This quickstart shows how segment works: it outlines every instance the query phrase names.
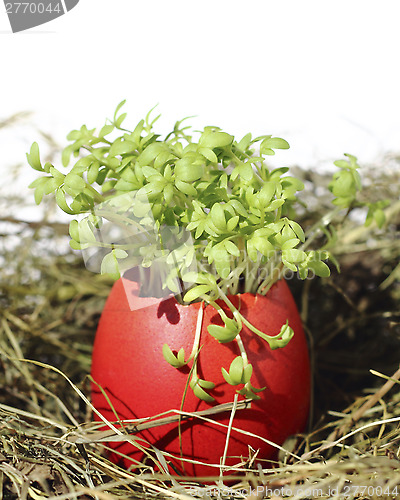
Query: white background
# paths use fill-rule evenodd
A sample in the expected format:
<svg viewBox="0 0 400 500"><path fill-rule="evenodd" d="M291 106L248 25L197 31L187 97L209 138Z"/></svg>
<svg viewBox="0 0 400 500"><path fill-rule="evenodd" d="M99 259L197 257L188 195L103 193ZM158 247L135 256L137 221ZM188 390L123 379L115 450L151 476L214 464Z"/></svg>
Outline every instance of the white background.
<svg viewBox="0 0 400 500"><path fill-rule="evenodd" d="M357 155L362 163L374 161L387 151L400 152L400 3L396 0L367 1L283 0L208 0L196 1L80 0L79 4L67 14L51 22L21 33L12 34L5 10L0 5L0 121L19 111L34 111L33 119L39 128L54 135L65 146L68 131L84 123L92 127L103 125L106 117L111 117L117 103L126 98L127 124L134 126L152 106L158 103L161 132L167 132L176 120L189 115L198 115L192 122L197 128L209 124L220 126L239 138L247 132L282 136L290 142L291 150L278 153L274 160L282 164L294 163L315 168L340 157L346 152ZM41 138L35 128L16 128L0 135L0 173L6 172L11 162L24 162L25 152L32 142ZM27 166L26 179L31 173Z"/></svg>

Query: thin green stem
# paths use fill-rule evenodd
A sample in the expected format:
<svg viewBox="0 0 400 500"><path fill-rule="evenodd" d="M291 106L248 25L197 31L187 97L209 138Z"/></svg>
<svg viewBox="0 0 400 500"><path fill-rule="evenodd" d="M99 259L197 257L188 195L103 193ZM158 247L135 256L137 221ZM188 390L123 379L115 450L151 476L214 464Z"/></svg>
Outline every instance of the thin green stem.
<svg viewBox="0 0 400 500"><path fill-rule="evenodd" d="M271 345L270 343L279 339L275 336L271 336L266 334L257 328L248 321L236 308L224 293L220 289L220 294L222 299L227 305L232 312L239 325L241 331L243 323L251 331L266 341ZM215 303L217 306L219 305Z"/></svg>
<svg viewBox="0 0 400 500"><path fill-rule="evenodd" d="M194 358L194 362L192 366L188 375L184 391L182 396L180 408L180 412L178 422L178 430L180 449L180 453L182 459L183 457L182 438L181 425L181 421L184 403L189 386L191 377L197 377L197 358L201 349L199 347L200 341L204 311L203 306L203 302L202 302L199 309L196 326L195 335L192 351L187 362ZM182 466L184 469L184 464L182 460Z"/></svg>
<svg viewBox="0 0 400 500"><path fill-rule="evenodd" d="M252 293L254 293L255 287L254 283L255 284L258 280L259 278L257 274L258 272L260 261L260 256L258 256L256 264L251 261L247 260L245 280L245 292Z"/></svg>
<svg viewBox="0 0 400 500"><path fill-rule="evenodd" d="M221 476L225 465L227 454L230 436L232 428L233 422L237 407L238 399L239 394L235 394L232 408L228 425L228 429L227 431L225 445L223 454L220 468L221 470Z"/></svg>
<svg viewBox="0 0 400 500"><path fill-rule="evenodd" d="M227 305L233 314L239 326L239 331L242 327L242 317L239 312L226 295L222 290L223 289L218 288L220 296L222 299ZM214 301L209 301L209 304L213 306L219 312L221 316L227 317L221 306Z"/></svg>
<svg viewBox="0 0 400 500"><path fill-rule="evenodd" d="M273 285L282 277L282 274L285 268L283 262L280 262L278 266L274 267L272 274L272 276L266 280L261 284L259 288L259 292L260 294L265 296Z"/></svg>

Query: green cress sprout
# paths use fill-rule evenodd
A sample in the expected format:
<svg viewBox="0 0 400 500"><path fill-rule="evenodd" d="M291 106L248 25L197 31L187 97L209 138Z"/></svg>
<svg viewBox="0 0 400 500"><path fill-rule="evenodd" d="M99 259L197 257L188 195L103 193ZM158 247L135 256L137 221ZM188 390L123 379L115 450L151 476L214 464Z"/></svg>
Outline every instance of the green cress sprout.
<svg viewBox="0 0 400 500"><path fill-rule="evenodd" d="M119 278L121 266L136 267L142 277L141 284L143 294L163 295L174 294L183 305L200 300L201 305L193 350L187 359L182 348L175 356L167 344L163 348L164 359L177 369L192 361L190 387L201 400L212 401L213 397L206 392L214 387L213 382L202 380L197 375L196 363L201 347L199 343L203 305L211 305L218 311L224 326L210 325L207 332L221 343L236 341L242 353L232 363L228 371L222 367L222 373L227 383L242 387L237 391L246 398L258 398L257 393L262 390L253 387L250 382L252 371L239 333L244 325L267 342L272 349L285 347L293 335L293 330L285 323L277 336L271 336L251 325L229 299L228 295L246 292L264 295L288 268L304 279L310 274L328 278L330 270L325 261L331 257L327 250L307 250L322 230L330 240L334 235L328 228L333 215L328 215L312 229L307 239L301 226L290 218L298 191L304 189L301 181L289 175L286 167L270 169L264 161L278 149L288 149L289 145L284 139L267 135L253 138L250 133L238 141L230 134L215 126L208 126L194 136L181 119L164 139L154 132L154 124L159 117L150 119L151 111L132 131L122 127L126 113L119 114L125 100L118 105L113 118L98 130L82 127L66 136L71 143L62 152L62 165L67 168L73 156L74 165L65 174L48 162L42 165L37 143L33 144L27 158L32 168L44 174L29 186L35 189L35 200L39 205L44 195L53 194L59 207L68 214L80 216L69 224L72 249L96 248L103 250L101 272ZM334 162L339 168L329 187L338 210L348 209L354 202L360 183L356 158L347 154L347 159ZM118 243L98 237L106 221L137 236ZM370 205L368 218L382 223L382 207Z"/></svg>

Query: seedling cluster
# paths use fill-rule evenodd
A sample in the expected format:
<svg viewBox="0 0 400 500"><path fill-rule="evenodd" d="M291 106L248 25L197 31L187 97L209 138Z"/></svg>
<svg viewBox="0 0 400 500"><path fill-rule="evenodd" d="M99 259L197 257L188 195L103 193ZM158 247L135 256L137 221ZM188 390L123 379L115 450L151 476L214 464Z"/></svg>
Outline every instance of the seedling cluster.
<svg viewBox="0 0 400 500"><path fill-rule="evenodd" d="M326 248L308 250L322 230L331 239L334 231L327 229L332 216L327 217L306 236L301 226L294 219L297 194L304 186L300 180L289 175L286 167L270 169L265 160L279 149L288 149L289 145L284 139L267 135L253 138L250 133L237 141L234 136L213 125L195 133L180 120L163 140L153 129L158 116L151 120L151 111L132 131L122 127L127 113L119 114L125 100L118 105L113 118L97 131L83 126L67 135L70 145L63 150L62 163L67 169L73 156L74 163L65 174L49 162L42 164L37 143L33 144L27 156L31 167L44 174L29 186L35 189L35 200L39 205L44 195L53 194L59 207L67 213L78 217L69 223L72 249L102 248L101 272L118 278L122 267L129 268L136 267L141 277L141 294L157 296L172 294L183 304L200 301L216 308L224 326L208 325L208 332L221 343L237 341L241 353L222 374L227 383L239 387L238 392L247 398L257 398L261 388L254 388L250 382L252 371L240 334L243 325L267 342L271 349L284 347L294 335L290 325L285 324L278 335L272 336L255 328L229 300L229 295L247 292L265 295L287 268L298 273L303 280L311 273L321 277L328 277L331 271L325 261L332 257ZM348 154L346 159L334 162L339 168L329 187L337 210L349 209L355 202L360 183L357 159ZM177 369L192 361L190 386L197 396L208 401L214 399L206 392L215 386L212 382L199 379L195 363L201 350L200 339L202 304L192 353L186 360L183 348L175 355L166 343L163 350L165 360ZM109 241L101 235L106 223L111 223L129 237ZM383 223L381 206L370 205L368 219ZM226 313L220 303L225 303L231 314Z"/></svg>

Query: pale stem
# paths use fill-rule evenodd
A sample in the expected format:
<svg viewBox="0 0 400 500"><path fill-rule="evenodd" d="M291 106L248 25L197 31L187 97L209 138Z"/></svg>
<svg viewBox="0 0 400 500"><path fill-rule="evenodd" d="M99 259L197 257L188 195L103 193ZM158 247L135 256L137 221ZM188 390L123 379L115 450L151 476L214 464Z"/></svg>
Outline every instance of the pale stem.
<svg viewBox="0 0 400 500"><path fill-rule="evenodd" d="M240 336L240 334L238 334L235 338L239 347L243 361L244 366L245 368L248 364L248 357L242 340Z"/></svg>
<svg viewBox="0 0 400 500"><path fill-rule="evenodd" d="M187 362L189 362L197 353L199 349L199 345L200 341L202 325L203 320L204 310L203 306L204 302L202 301L199 309L196 326L195 335L195 336L191 353Z"/></svg>
<svg viewBox="0 0 400 500"><path fill-rule="evenodd" d="M234 400L232 408L228 425L224 450L221 462L221 475L222 475L226 460L229 442L232 427L234 418L236 412L238 400L238 394L236 393L234 397Z"/></svg>
<svg viewBox="0 0 400 500"><path fill-rule="evenodd" d="M265 296L273 285L280 279L281 279L284 268L284 265L282 261L277 268L276 266L272 272L272 276L267 280L263 281L259 288L260 292L259 291L260 294Z"/></svg>

